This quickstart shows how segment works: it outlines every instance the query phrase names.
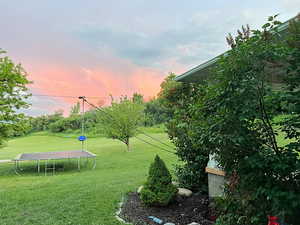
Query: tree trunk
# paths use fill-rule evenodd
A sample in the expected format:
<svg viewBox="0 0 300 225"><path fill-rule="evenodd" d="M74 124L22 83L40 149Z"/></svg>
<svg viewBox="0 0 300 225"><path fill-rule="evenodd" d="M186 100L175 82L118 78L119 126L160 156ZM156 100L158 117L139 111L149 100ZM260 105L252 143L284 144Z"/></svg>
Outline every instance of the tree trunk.
<svg viewBox="0 0 300 225"><path fill-rule="evenodd" d="M129 141L129 137L126 141L127 149L128 152L132 151L130 149Z"/></svg>

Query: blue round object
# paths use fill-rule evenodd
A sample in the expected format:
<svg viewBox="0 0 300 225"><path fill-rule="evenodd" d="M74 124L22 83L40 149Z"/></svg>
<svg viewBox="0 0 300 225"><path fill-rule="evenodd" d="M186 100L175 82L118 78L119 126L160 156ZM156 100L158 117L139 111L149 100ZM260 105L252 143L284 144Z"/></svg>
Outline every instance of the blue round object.
<svg viewBox="0 0 300 225"><path fill-rule="evenodd" d="M78 139L80 141L85 141L87 139L86 136L79 136Z"/></svg>

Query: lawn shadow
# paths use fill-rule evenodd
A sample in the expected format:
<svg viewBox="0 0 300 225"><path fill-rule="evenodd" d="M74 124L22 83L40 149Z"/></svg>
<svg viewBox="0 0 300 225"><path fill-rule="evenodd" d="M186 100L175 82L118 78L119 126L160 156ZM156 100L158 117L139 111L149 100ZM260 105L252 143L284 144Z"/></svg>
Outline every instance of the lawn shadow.
<svg viewBox="0 0 300 225"><path fill-rule="evenodd" d="M16 173L19 175L45 175L49 176L58 174L57 175L65 173L72 173L87 170L93 169L93 160L86 159L82 159L79 161L76 159L69 159L67 160L40 160L40 162L36 161L24 162L19 162L19 164L17 170L13 169L10 173Z"/></svg>

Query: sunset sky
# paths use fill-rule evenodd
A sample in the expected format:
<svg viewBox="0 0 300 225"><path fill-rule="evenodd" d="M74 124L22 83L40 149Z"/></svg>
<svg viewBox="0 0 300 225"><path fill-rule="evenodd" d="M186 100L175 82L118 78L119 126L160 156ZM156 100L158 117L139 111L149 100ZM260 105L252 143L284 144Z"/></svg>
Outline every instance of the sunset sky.
<svg viewBox="0 0 300 225"><path fill-rule="evenodd" d="M29 89L34 94L80 96L99 96L101 101L109 104L109 93L114 96L131 95L135 92L141 93L147 98L155 96L159 90L160 83L169 72L181 73L225 51L227 47L225 37L228 32L234 32L244 24L249 24L251 28L257 28L265 22L268 16L280 13L279 20L284 21L296 15L300 10L300 0L216 0L210 1L190 0L186 1L178 0L109 0L0 0L0 24L1 30L0 45L15 62L21 63L28 73L29 79L34 82ZM30 101L33 105L26 113L32 115L37 115L50 113L58 109L68 110L71 104L75 103L76 99L33 96Z"/></svg>

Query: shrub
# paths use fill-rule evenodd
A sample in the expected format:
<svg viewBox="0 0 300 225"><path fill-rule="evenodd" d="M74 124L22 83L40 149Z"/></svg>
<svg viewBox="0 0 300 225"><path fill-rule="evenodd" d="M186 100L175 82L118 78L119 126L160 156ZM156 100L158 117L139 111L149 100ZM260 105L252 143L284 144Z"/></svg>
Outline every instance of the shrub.
<svg viewBox="0 0 300 225"><path fill-rule="evenodd" d="M165 107L172 111L172 119L170 119L166 125L168 134L176 149L176 154L181 162L177 165L175 170L180 186L193 190L195 192L201 191L202 192L207 192L207 185L208 187L207 176L205 170L209 157L209 152L202 148L202 143L199 144L199 136L201 136L202 124L198 123L199 119L198 110L196 104L198 100L203 96L207 88L199 84L192 84L176 82L174 74L170 74L161 85L160 100Z"/></svg>
<svg viewBox="0 0 300 225"><path fill-rule="evenodd" d="M174 198L177 192L177 188L172 184L172 179L171 175L166 166L164 162L160 159L158 155L155 158L154 162L150 165L149 174L147 181L144 186L144 187L141 192L141 199L144 204L150 206L165 206L169 204Z"/></svg>
<svg viewBox="0 0 300 225"><path fill-rule="evenodd" d="M201 126L198 137L198 145L216 155L219 163L224 169L229 179L229 183L225 189L225 199L220 211L221 215L218 219L217 225L248 225L267 224L267 215L273 215L285 220L287 224L294 225L299 224L297 220L300 204L300 163L299 159L300 145L300 106L300 94L299 90L300 84L299 44L300 22L292 22L296 33L286 34L292 45L287 45L285 40L276 38L281 34L274 28L279 22L270 17L268 23L263 26L263 31L258 30L253 31L249 37L250 29L243 28L235 39L229 36L228 41L233 48L219 59L212 75L205 96L199 99L194 109L198 114L198 122ZM271 104L280 106L281 102L273 100L275 89L272 82L274 73L282 80L281 85L282 95L286 103L294 106L292 110L287 111L288 117L282 122L277 123L273 120L278 113ZM278 133L283 135L287 144L278 145Z"/></svg>
<svg viewBox="0 0 300 225"><path fill-rule="evenodd" d="M73 130L71 131L77 130L81 128L82 118L78 115L73 115L71 116L66 118L62 118L50 124L49 127L50 131L55 133L60 132L65 132L68 130Z"/></svg>

